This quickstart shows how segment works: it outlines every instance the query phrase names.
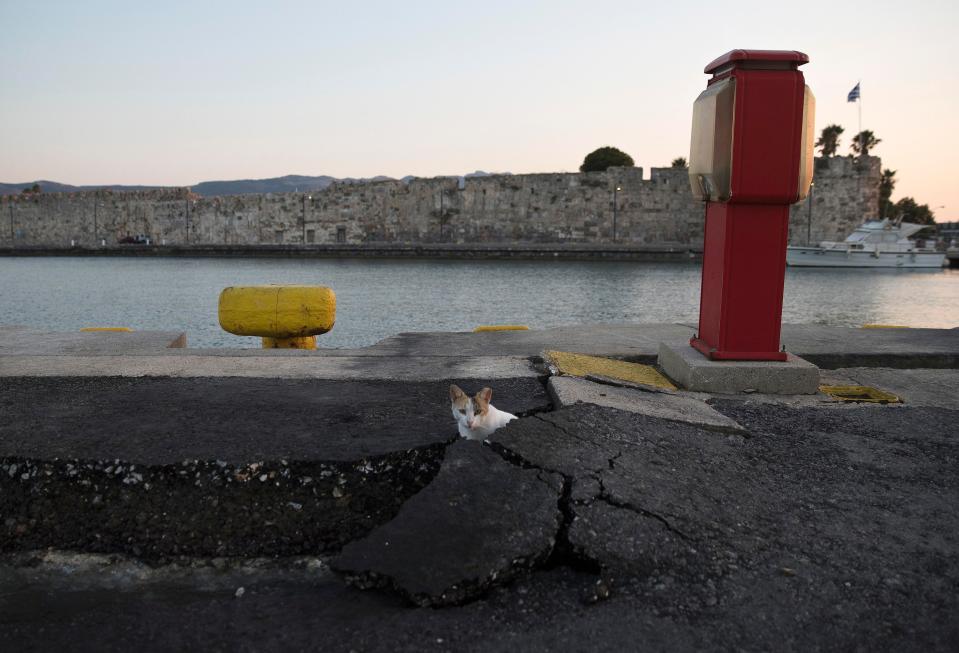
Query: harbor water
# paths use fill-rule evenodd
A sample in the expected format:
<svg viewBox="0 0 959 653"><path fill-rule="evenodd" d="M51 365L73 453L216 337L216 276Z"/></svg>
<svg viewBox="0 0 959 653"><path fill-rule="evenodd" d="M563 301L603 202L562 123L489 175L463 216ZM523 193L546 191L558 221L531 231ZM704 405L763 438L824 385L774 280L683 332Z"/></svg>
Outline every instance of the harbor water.
<svg viewBox="0 0 959 653"><path fill-rule="evenodd" d="M88 326L126 326L138 330L186 331L190 347L259 347L259 339L238 337L221 331L217 319L218 294L226 286L274 283L330 285L337 293L337 318L334 330L318 339L321 347L363 347L403 331L468 331L483 324L525 324L532 328L591 323L696 322L701 269L697 264L591 262L278 259L14 257L0 259L0 324L66 331ZM783 314L783 322L852 326L874 323L946 328L959 327L959 270L801 269L787 269Z"/></svg>

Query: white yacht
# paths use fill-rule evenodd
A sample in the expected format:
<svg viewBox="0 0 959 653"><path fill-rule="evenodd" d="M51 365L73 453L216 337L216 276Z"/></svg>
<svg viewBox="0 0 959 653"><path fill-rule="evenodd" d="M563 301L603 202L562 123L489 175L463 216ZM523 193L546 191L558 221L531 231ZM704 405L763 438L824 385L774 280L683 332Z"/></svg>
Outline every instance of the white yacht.
<svg viewBox="0 0 959 653"><path fill-rule="evenodd" d="M788 246L787 251L787 265L799 267L882 267L905 268L942 268L946 254L933 249L919 248L908 238L926 226L916 224L885 219L865 222L842 242L824 241L818 246Z"/></svg>

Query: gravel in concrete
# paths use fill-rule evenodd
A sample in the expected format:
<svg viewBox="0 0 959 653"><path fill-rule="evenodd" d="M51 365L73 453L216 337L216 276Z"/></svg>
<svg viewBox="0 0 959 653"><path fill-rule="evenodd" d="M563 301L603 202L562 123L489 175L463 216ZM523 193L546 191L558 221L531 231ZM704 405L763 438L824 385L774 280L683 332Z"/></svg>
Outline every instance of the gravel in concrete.
<svg viewBox="0 0 959 653"><path fill-rule="evenodd" d="M562 519L558 504L562 491L562 480L558 475L511 465L480 443L463 440L451 445L437 477L424 489L407 501L393 520L377 528L364 538L348 544L331 564L359 587L391 586L419 605L452 605L474 599L493 585L509 581L545 561L552 551Z"/></svg>

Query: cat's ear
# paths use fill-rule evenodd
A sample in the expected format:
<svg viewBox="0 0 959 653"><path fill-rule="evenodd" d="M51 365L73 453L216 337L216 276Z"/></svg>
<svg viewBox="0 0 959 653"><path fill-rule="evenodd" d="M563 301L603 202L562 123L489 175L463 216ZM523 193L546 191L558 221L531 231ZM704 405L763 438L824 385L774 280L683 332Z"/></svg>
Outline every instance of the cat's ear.
<svg viewBox="0 0 959 653"><path fill-rule="evenodd" d="M453 400L465 396L465 394L462 389L460 389L456 384L451 384L449 391L450 399Z"/></svg>
<svg viewBox="0 0 959 653"><path fill-rule="evenodd" d="M477 392L477 397L481 398L484 401L488 403L491 401L492 394L492 390L488 387L484 387L478 394Z"/></svg>

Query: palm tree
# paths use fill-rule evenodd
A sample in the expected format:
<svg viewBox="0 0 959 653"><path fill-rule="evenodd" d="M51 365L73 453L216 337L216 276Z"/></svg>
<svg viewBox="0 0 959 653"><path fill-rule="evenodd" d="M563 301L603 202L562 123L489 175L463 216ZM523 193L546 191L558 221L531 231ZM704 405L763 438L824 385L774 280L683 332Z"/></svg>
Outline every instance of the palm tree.
<svg viewBox="0 0 959 653"><path fill-rule="evenodd" d="M824 157L834 156L838 149L840 135L844 132L844 128L838 125L834 124L826 126L822 131L821 135L815 145L821 149L821 155Z"/></svg>
<svg viewBox="0 0 959 653"><path fill-rule="evenodd" d="M895 170L886 169L882 171L879 186L879 205L880 217L884 218L889 214L889 210L894 206L890 199L896 183L895 174Z"/></svg>
<svg viewBox="0 0 959 653"><path fill-rule="evenodd" d="M851 146L853 153L864 157L869 156L869 152L881 142L881 139L876 138L875 134L869 130L864 130L854 136Z"/></svg>
<svg viewBox="0 0 959 653"><path fill-rule="evenodd" d="M686 158L682 157L678 157L672 161L671 166L673 168L687 168L688 164Z"/></svg>

